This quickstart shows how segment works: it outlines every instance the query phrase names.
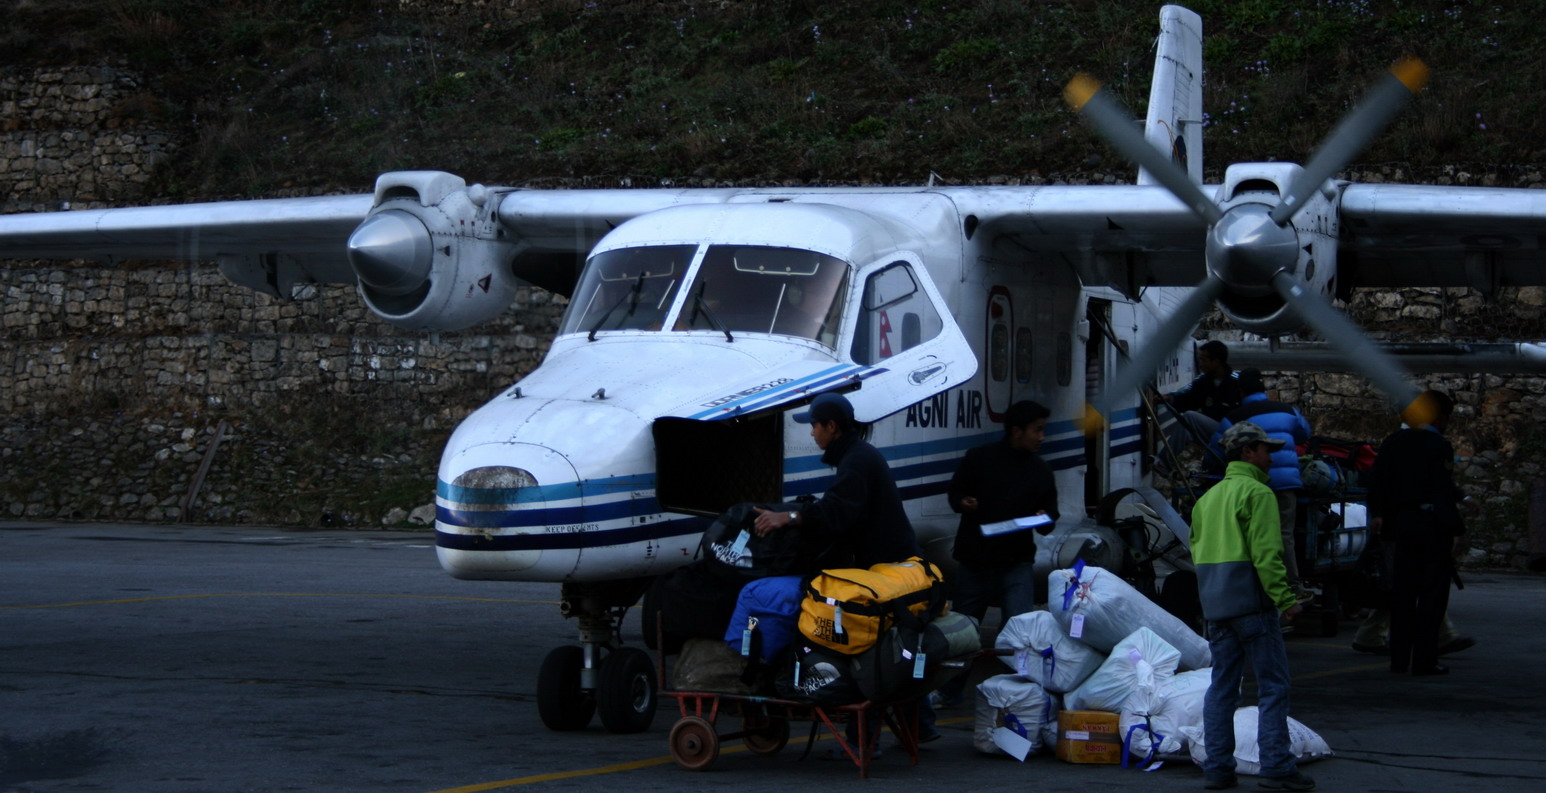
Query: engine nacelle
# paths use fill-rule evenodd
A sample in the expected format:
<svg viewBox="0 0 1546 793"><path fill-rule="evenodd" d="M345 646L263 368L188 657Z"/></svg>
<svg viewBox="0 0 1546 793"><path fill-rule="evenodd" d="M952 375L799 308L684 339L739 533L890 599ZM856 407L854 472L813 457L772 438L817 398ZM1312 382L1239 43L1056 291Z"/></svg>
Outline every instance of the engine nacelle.
<svg viewBox="0 0 1546 793"><path fill-rule="evenodd" d="M1330 297L1335 288L1338 224L1332 193L1317 192L1294 217L1291 226L1277 230L1266 217L1302 169L1297 165L1286 163L1243 163L1229 166L1217 197L1226 217L1210 233L1209 266L1227 287L1216 303L1227 319L1243 330L1263 336L1278 336L1298 330L1305 324L1271 286L1271 279L1277 269L1285 269L1303 288ZM1214 248L1238 243L1234 255Z"/></svg>
<svg viewBox="0 0 1546 793"><path fill-rule="evenodd" d="M493 318L510 306L521 283L511 272L516 245L508 240L497 218L497 193L479 184L468 187L460 177L441 172L413 171L382 174L377 180L374 209L349 237L348 254L362 297L373 312L394 325L413 330L460 330Z"/></svg>

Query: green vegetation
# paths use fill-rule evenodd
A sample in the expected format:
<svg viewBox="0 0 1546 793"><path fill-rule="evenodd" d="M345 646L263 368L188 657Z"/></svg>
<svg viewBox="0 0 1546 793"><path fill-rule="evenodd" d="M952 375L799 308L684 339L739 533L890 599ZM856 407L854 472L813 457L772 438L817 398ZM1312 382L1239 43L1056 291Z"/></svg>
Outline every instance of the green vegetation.
<svg viewBox="0 0 1546 793"><path fill-rule="evenodd" d="M1108 168L1126 168L1061 105L1060 88L1076 70L1098 75L1137 114L1146 100L1159 2L1022 2L1015 0L832 2L765 0L725 3L540 0L487 7L441 2L112 0L6 1L0 67L120 63L143 74L143 95L121 104L126 122L148 121L181 132L188 143L154 188L175 196L262 195L287 187L367 187L378 172L400 168L443 168L482 181L513 183L549 177L866 181L917 183L933 171L958 182L1087 168L1094 152ZM1209 117L1205 147L1211 165L1246 159L1303 159L1381 70L1400 55L1418 54L1436 69L1426 95L1365 155L1365 161L1410 163L1537 162L1546 159L1546 120L1533 111L1546 88L1546 64L1530 4L1423 1L1379 4L1356 0L1192 0L1206 27Z"/></svg>

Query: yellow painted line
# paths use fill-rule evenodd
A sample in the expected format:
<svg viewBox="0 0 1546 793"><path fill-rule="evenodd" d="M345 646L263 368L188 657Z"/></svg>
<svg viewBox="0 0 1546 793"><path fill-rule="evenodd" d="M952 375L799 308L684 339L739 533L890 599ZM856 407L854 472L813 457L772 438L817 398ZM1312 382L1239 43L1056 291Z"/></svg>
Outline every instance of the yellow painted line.
<svg viewBox="0 0 1546 793"><path fill-rule="evenodd" d="M472 793L560 780L614 773L658 766L674 762L673 757L667 756L572 771L556 772L432 791L429 793ZM962 716L936 721L937 725L951 725L974 721L975 716ZM743 744L720 749L719 755L723 755L747 751ZM788 747L802 746L810 740L791 740ZM827 740L831 737L824 731L815 737L815 741Z"/></svg>
<svg viewBox="0 0 1546 793"><path fill-rule="evenodd" d="M0 606L0 610L23 610L46 609L87 606L114 605L161 601L226 598L387 598L531 604L546 605L558 605L558 601L527 600L453 596L431 596L385 593L207 593L183 595L153 596L107 600L83 601L36 605Z"/></svg>

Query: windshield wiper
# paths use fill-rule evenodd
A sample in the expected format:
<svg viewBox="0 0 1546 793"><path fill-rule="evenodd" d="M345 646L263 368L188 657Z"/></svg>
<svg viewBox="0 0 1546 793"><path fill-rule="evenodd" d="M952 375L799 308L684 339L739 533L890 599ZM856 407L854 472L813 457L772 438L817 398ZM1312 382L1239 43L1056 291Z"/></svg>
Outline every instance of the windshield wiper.
<svg viewBox="0 0 1546 793"><path fill-rule="evenodd" d="M624 301L635 297L634 304L625 316L631 316L637 305L637 297L642 291L642 286L646 272L641 270L635 284L610 307L589 330L588 341L595 341L597 333L601 327Z"/></svg>
<svg viewBox="0 0 1546 793"><path fill-rule="evenodd" d="M701 282L694 296L694 309L689 319L689 329L695 324L700 309L715 329L723 332L728 342L734 342L730 331L718 319L703 299L703 293L707 284L706 280Z"/></svg>

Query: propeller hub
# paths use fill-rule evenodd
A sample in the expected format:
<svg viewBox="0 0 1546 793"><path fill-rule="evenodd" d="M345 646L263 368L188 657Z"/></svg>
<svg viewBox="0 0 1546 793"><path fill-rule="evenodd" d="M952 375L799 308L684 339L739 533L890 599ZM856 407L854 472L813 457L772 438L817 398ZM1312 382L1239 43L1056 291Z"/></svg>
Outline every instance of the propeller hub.
<svg viewBox="0 0 1546 793"><path fill-rule="evenodd" d="M411 293L428 279L432 262L432 245L429 232L422 222L411 214L397 210L390 210L370 216L356 228L348 240L347 254L352 268L361 282L381 294L399 296Z"/></svg>
<svg viewBox="0 0 1546 793"><path fill-rule="evenodd" d="M1294 273L1297 268L1300 246L1297 234L1291 225L1279 226L1270 218L1270 208L1262 204L1248 203L1231 207L1210 230L1206 245L1206 262L1210 273L1224 283L1233 294L1256 297L1273 293L1272 279L1279 272Z"/></svg>

